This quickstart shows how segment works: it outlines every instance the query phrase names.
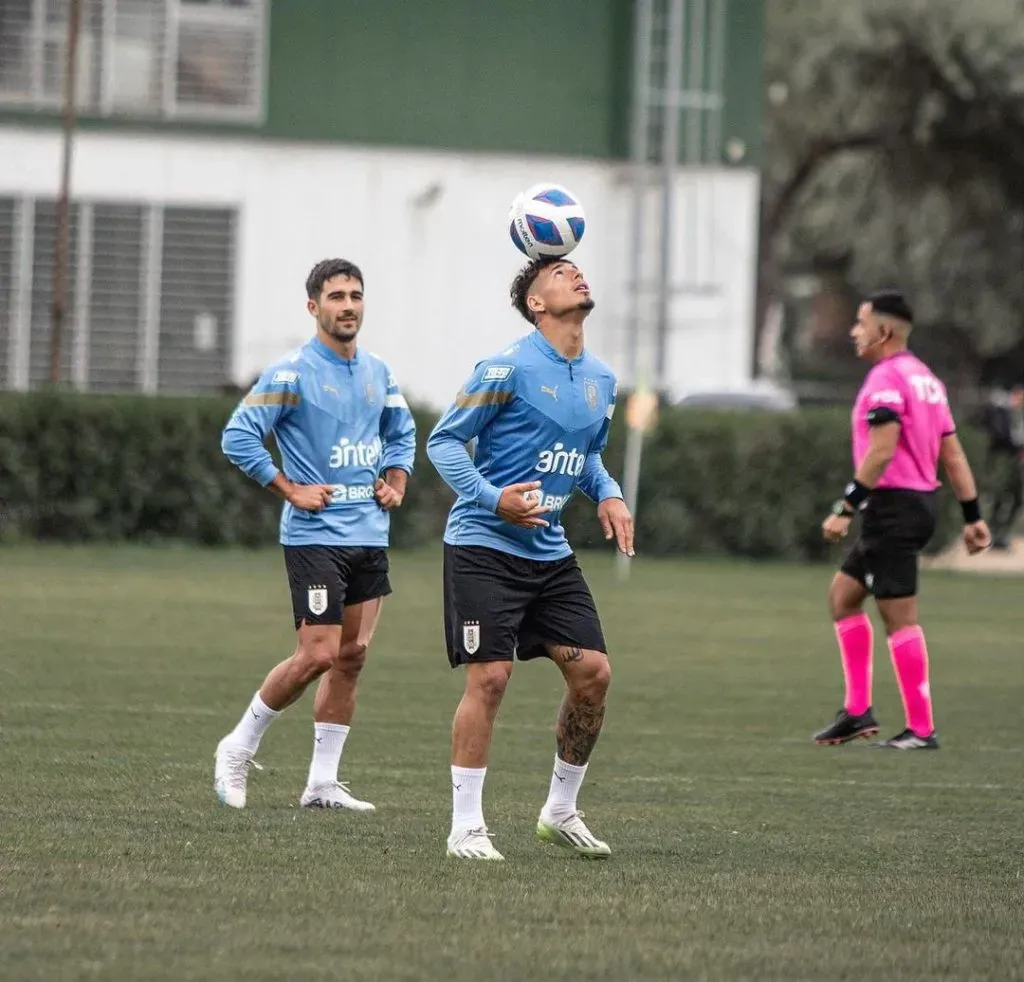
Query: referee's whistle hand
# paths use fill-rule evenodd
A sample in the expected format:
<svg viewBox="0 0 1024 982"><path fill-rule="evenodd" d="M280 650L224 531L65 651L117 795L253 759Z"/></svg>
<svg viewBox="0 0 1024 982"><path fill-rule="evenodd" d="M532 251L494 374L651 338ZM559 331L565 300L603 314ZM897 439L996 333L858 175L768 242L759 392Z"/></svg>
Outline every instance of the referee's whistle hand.
<svg viewBox="0 0 1024 982"><path fill-rule="evenodd" d="M551 509L542 506L541 481L514 484L502 489L496 510L497 515L511 524L524 528L547 527L549 523L540 517Z"/></svg>
<svg viewBox="0 0 1024 982"><path fill-rule="evenodd" d="M969 555L975 555L989 548L991 544L991 534L984 520L966 525L963 531L963 539Z"/></svg>
<svg viewBox="0 0 1024 982"><path fill-rule="evenodd" d="M842 516L830 515L823 523L822 527L823 535L826 541L833 543L838 542L848 534L850 526L850 518Z"/></svg>

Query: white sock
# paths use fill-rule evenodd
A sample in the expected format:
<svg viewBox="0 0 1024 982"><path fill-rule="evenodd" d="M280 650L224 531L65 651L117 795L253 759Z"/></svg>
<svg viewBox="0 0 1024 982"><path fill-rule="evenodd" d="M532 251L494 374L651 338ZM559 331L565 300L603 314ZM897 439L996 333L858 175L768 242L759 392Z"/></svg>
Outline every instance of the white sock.
<svg viewBox="0 0 1024 982"><path fill-rule="evenodd" d="M350 729L348 725L315 722L313 754L306 786L312 788L327 784L331 784L337 781L343 747Z"/></svg>
<svg viewBox="0 0 1024 982"><path fill-rule="evenodd" d="M482 791L487 768L465 768L452 765L451 769L453 801L452 834L486 826L485 825L482 808Z"/></svg>
<svg viewBox="0 0 1024 982"><path fill-rule="evenodd" d="M577 811L577 797L589 764L575 765L564 762L556 754L548 798L542 810L543 816L553 818L563 818Z"/></svg>
<svg viewBox="0 0 1024 982"><path fill-rule="evenodd" d="M276 711L267 707L257 692L237 725L228 738L228 742L239 745L254 753L258 748L261 738L272 721L280 715L280 711Z"/></svg>

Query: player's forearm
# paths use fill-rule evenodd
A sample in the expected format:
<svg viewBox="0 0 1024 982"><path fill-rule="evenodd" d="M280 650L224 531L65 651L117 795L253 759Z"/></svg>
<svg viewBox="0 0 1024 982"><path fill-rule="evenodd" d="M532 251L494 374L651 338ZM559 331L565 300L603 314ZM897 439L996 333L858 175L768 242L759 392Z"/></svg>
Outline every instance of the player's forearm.
<svg viewBox="0 0 1024 982"><path fill-rule="evenodd" d="M387 424L382 427L381 435L385 450L381 459L381 471L384 475L390 469L400 469L411 474L414 468L416 445L416 431L415 422L408 409L403 410L389 409Z"/></svg>
<svg viewBox="0 0 1024 982"><path fill-rule="evenodd" d="M609 498L623 498L620 486L611 476L607 470L599 453L592 453L587 456L578 484L581 491L594 502L598 503Z"/></svg>
<svg viewBox="0 0 1024 982"><path fill-rule="evenodd" d="M285 501L289 501L293 484L282 472L278 471L272 480L266 485L267 489Z"/></svg>
<svg viewBox="0 0 1024 982"><path fill-rule="evenodd" d="M408 478L408 474L406 470L398 467L391 467L386 469L383 476L386 484L387 484L404 497L406 490Z"/></svg>
<svg viewBox="0 0 1024 982"><path fill-rule="evenodd" d="M237 426L228 426L222 436L222 451L229 460L249 477L264 486L270 485L280 473L270 453L266 448L260 435Z"/></svg>
<svg viewBox="0 0 1024 982"><path fill-rule="evenodd" d="M462 498L478 503L492 512L496 511L501 491L483 477L473 463L461 440L454 436L435 431L427 441L427 456L444 481Z"/></svg>

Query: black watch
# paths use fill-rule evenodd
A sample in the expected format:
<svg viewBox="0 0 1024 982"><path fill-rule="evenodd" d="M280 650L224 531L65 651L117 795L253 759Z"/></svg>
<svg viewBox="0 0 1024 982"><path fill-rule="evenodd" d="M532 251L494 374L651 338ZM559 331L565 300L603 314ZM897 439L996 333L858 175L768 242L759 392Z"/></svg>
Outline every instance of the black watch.
<svg viewBox="0 0 1024 982"><path fill-rule="evenodd" d="M838 517L843 517L852 518L856 512L846 499L839 499L832 505L832 514Z"/></svg>

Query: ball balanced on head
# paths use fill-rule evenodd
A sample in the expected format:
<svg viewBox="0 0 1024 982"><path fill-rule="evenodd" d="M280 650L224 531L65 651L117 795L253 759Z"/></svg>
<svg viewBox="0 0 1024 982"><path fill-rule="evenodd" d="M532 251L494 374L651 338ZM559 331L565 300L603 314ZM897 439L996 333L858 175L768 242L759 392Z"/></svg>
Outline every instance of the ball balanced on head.
<svg viewBox="0 0 1024 982"><path fill-rule="evenodd" d="M585 214L578 197L564 187L556 184L547 183L535 185L519 194L512 203L509 215L511 239L518 249L531 259L566 256L578 246L585 232Z"/></svg>

